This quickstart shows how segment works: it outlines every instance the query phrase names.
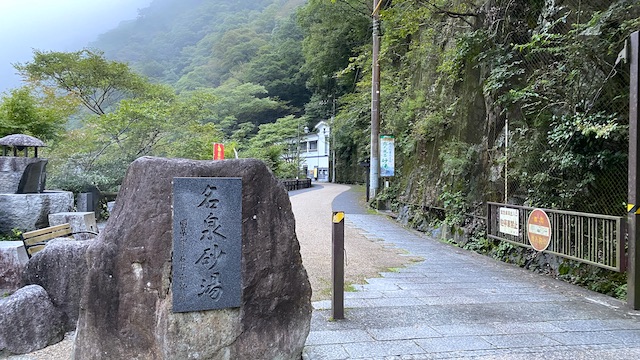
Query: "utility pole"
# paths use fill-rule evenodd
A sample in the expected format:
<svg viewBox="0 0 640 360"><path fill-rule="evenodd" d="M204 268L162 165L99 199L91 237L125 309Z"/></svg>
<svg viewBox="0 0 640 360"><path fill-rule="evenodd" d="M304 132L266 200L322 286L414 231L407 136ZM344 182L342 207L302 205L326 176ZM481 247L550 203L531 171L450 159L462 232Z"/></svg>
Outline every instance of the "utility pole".
<svg viewBox="0 0 640 360"><path fill-rule="evenodd" d="M380 47L379 26L380 26L379 15L379 10L382 0L373 0L373 6L374 10L372 14L373 22L373 40L372 63L372 92L371 115L371 137L370 170L369 182L370 198L375 198L379 184L379 140L380 118L380 111L379 107L380 99L380 69L378 60Z"/></svg>

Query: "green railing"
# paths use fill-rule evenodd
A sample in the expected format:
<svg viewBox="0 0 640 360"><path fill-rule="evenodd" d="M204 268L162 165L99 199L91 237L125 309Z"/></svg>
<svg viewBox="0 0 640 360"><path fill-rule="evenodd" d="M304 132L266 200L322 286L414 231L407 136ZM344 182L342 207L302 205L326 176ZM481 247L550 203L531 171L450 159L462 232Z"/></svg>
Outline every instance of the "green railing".
<svg viewBox="0 0 640 360"><path fill-rule="evenodd" d="M544 252L611 270L621 272L625 271L625 243L626 233L624 217L602 215L547 209L542 209L549 217L551 238L548 248ZM508 242L520 246L531 248L528 237L527 220L534 208L529 207L488 202L487 223L487 237ZM509 227L511 234L500 231L500 208L517 209L517 225L510 222ZM518 235L512 234L517 231ZM513 216L508 219L513 220Z"/></svg>

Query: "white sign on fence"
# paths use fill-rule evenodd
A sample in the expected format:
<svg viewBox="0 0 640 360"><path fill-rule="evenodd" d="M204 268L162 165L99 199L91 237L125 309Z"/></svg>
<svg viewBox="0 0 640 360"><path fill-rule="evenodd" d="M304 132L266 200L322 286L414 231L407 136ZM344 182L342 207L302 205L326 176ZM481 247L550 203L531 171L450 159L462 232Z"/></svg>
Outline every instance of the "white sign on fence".
<svg viewBox="0 0 640 360"><path fill-rule="evenodd" d="M519 236L519 210L505 207L501 207L499 210L499 231L510 235Z"/></svg>

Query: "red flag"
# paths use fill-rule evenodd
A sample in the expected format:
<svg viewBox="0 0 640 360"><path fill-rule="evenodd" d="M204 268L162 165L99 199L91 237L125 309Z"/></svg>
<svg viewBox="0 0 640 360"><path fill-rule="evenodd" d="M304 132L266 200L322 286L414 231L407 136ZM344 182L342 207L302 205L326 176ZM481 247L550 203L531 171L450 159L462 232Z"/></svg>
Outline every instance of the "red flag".
<svg viewBox="0 0 640 360"><path fill-rule="evenodd" d="M213 160L224 160L224 144L220 143L214 143L213 146Z"/></svg>

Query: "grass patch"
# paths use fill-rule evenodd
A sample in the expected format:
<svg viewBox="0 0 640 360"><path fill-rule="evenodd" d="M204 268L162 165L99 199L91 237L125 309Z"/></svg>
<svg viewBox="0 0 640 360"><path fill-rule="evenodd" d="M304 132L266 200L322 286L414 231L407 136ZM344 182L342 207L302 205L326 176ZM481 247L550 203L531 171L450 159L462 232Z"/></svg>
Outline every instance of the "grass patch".
<svg viewBox="0 0 640 360"><path fill-rule="evenodd" d="M357 290L354 285L355 284L350 283L346 283L344 286L344 291L347 292L357 292Z"/></svg>

